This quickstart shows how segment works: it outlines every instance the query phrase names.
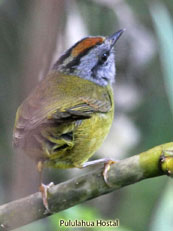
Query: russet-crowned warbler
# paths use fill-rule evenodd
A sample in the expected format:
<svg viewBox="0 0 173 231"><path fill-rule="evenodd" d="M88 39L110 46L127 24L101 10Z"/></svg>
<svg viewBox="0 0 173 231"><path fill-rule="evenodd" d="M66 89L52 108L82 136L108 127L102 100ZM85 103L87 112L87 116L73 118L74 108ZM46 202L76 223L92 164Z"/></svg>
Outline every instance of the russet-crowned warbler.
<svg viewBox="0 0 173 231"><path fill-rule="evenodd" d="M106 174L110 164L114 162L109 159L103 159L96 161L86 162L96 151L100 146L108 133L111 126L114 114L114 109L113 92L111 86L115 79L115 58L114 45L124 30L120 30L111 36L107 37L95 36L97 37L86 37L76 43L62 55L45 78L39 82L37 86L18 108L15 123L13 137L13 142L14 146L22 150L36 161L38 169L41 171L43 167L66 168L80 168L100 162L105 163L105 168L103 174L105 180L107 183ZM42 184L43 203L47 209L46 192Z"/></svg>

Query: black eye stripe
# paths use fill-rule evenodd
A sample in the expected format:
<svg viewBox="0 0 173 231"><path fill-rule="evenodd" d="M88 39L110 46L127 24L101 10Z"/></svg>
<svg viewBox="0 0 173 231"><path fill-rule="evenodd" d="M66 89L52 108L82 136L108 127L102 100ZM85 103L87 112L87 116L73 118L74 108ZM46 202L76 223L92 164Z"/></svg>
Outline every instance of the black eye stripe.
<svg viewBox="0 0 173 231"><path fill-rule="evenodd" d="M89 47L89 48L85 50L76 57L70 62L66 65L66 68L72 69L76 66L80 64L80 60L83 56L87 55L88 52L92 49L93 49L93 47Z"/></svg>
<svg viewBox="0 0 173 231"><path fill-rule="evenodd" d="M53 69L56 69L59 65L63 63L65 59L69 57L74 47L78 45L78 44L84 40L86 39L84 37L83 39L74 44L71 48L70 48L59 58L55 64L54 63Z"/></svg>
<svg viewBox="0 0 173 231"><path fill-rule="evenodd" d="M98 45L102 43L99 40L96 44L90 47L89 47L82 52L77 56L70 62L66 65L66 68L72 69L76 66L79 65L80 61L80 59L88 53L92 48L97 46ZM63 64L64 60L70 56L73 49L80 43L87 38L84 38L82 39L76 43L63 54L53 66L52 70L53 69L56 69L59 65Z"/></svg>

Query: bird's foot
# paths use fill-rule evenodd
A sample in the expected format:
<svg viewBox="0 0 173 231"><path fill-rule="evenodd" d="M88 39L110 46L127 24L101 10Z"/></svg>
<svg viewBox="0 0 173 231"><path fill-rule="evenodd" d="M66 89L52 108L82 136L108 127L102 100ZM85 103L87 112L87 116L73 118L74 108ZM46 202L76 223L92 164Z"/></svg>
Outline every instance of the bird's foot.
<svg viewBox="0 0 173 231"><path fill-rule="evenodd" d="M49 191L48 190L55 184L53 182L49 183L48 185L46 185L42 183L39 188L40 193L41 191L43 202L43 204L47 211L47 212L51 213L51 212L48 205L48 197Z"/></svg>
<svg viewBox="0 0 173 231"><path fill-rule="evenodd" d="M110 160L106 160L108 161L104 163L104 168L103 175L105 183L110 187L111 187L111 185L108 180L108 172L110 169L110 167L111 165L116 163L116 161L109 159Z"/></svg>
<svg viewBox="0 0 173 231"><path fill-rule="evenodd" d="M89 166L96 165L102 163L104 164L104 169L102 175L103 173L104 180L106 184L110 187L111 187L111 185L108 181L108 176L107 176L109 169L110 171L110 166L118 161L115 161L109 158L110 159L106 158L104 158L102 159L96 160L87 162L83 164L80 168L84 168Z"/></svg>

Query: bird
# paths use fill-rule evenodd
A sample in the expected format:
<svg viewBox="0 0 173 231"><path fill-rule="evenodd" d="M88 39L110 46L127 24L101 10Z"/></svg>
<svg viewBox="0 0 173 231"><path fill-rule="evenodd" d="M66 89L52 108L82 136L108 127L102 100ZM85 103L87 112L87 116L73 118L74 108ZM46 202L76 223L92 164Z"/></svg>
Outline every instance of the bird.
<svg viewBox="0 0 173 231"><path fill-rule="evenodd" d="M13 146L32 158L35 162L40 175L40 190L42 194L43 202L46 209L49 210L47 198L48 189L51 184L47 185L43 184L41 176L43 169L48 167L64 169L73 168L82 168L100 163L104 164L103 176L106 183L108 183L107 174L111 164L116 162L109 158L105 158L92 161L87 161L98 149L101 145L109 132L114 116L114 103L112 85L115 81L116 75L115 59L116 53L114 48L117 41L126 29L122 29L109 36L90 36L83 38L76 43L62 54L52 67L48 73L37 85L17 109L13 133Z"/></svg>

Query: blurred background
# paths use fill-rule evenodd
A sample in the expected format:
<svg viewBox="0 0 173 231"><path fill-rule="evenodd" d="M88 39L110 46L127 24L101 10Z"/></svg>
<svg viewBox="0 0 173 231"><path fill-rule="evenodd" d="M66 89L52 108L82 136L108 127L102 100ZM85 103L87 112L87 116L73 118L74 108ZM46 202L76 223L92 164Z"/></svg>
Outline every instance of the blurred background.
<svg viewBox="0 0 173 231"><path fill-rule="evenodd" d="M33 161L21 153L16 154L11 145L12 133L16 110L40 79L44 77L62 52L81 38L88 35L109 35L122 28L126 28L126 31L116 45L116 55L117 77L114 85L115 99L115 117L111 131L107 139L98 152L94 155L95 159L105 156L120 159L139 153L159 144L173 141L173 1L149 0L134 1L124 0L52 0L48 1L44 0L31 1L23 0L0 0L0 193L0 203L2 204L38 191L38 176ZM74 207L16 230L20 231L41 230L59 230L57 221L61 218L74 220L79 219L91 220L98 219L120 219L120 227L115 230L122 231L172 231L173 223L173 181L165 176L153 179L145 180L141 182L124 188L120 190ZM52 181L58 183L77 175L83 174L85 170L70 170L48 169L44 171L44 183ZM88 230L109 230L96 227ZM68 230L86 230L82 229L72 228Z"/></svg>

